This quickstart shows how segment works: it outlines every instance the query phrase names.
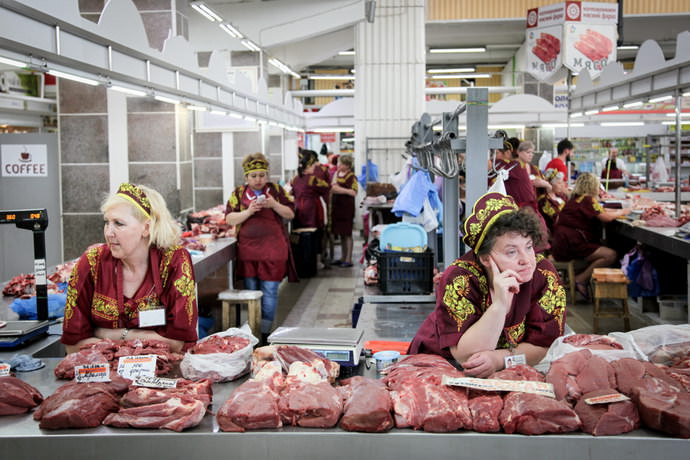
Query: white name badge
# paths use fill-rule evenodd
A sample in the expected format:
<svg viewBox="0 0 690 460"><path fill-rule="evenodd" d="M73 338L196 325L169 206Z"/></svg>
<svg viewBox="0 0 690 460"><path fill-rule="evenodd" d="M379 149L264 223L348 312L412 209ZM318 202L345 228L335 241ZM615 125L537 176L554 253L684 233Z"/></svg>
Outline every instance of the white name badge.
<svg viewBox="0 0 690 460"><path fill-rule="evenodd" d="M515 355L510 355L505 357L504 360L504 365L506 369L519 365L525 365L526 363L526 356L523 354L517 354Z"/></svg>
<svg viewBox="0 0 690 460"><path fill-rule="evenodd" d="M139 327L161 326L166 324L165 309L159 307L158 309L139 311Z"/></svg>

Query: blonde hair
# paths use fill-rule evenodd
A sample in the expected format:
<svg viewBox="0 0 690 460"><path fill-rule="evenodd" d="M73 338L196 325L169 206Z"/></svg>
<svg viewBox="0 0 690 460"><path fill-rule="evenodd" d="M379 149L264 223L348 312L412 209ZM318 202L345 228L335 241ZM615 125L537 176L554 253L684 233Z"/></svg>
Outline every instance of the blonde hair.
<svg viewBox="0 0 690 460"><path fill-rule="evenodd" d="M526 140L521 142L520 143L517 149L518 152L522 151L526 151L535 148L534 143L528 140Z"/></svg>
<svg viewBox="0 0 690 460"><path fill-rule="evenodd" d="M351 170L353 170L354 163L352 155L346 154L347 155L342 155L338 157L338 162L346 166Z"/></svg>
<svg viewBox="0 0 690 460"><path fill-rule="evenodd" d="M111 195L103 201L101 208L101 212L105 214L109 210L116 205L123 204L127 204L133 216L138 220L143 223L150 219L149 233L149 245L153 245L161 249L167 249L175 245L179 244L181 230L177 223L170 213L164 200L160 193L149 187L141 185L137 185L144 193L150 202L151 216L147 216L141 209L126 198L120 195L116 194Z"/></svg>
<svg viewBox="0 0 690 460"><path fill-rule="evenodd" d="M594 197L598 197L599 185L599 180L594 174L590 173L583 173L578 176L575 182L573 193L575 195L588 195Z"/></svg>

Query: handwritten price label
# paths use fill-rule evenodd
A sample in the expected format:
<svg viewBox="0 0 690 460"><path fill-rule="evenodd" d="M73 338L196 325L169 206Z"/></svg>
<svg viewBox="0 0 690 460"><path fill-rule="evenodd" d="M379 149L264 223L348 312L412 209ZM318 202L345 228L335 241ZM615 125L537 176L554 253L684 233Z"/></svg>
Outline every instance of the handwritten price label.
<svg viewBox="0 0 690 460"><path fill-rule="evenodd" d="M624 401L629 401L631 398L619 393L615 392L610 394L594 397L584 399L586 404L590 405L601 404L605 404Z"/></svg>
<svg viewBox="0 0 690 460"><path fill-rule="evenodd" d="M154 388L177 388L177 379L173 379L154 377L140 376L136 377L133 383L136 386L140 386Z"/></svg>
<svg viewBox="0 0 690 460"><path fill-rule="evenodd" d="M526 381L520 381L493 379L484 379L467 377L459 378L452 378L444 375L442 382L445 385L459 386L487 391L513 391L536 394L552 398L555 398L555 395L552 384L544 382Z"/></svg>
<svg viewBox="0 0 690 460"><path fill-rule="evenodd" d="M136 356L126 356L119 359L117 372L124 378L134 380L139 376L155 377L157 355L138 355Z"/></svg>
<svg viewBox="0 0 690 460"><path fill-rule="evenodd" d="M89 364L76 366L74 367L75 375L75 379L78 383L99 382L110 382L110 365L107 363L98 363L96 364Z"/></svg>
<svg viewBox="0 0 690 460"><path fill-rule="evenodd" d="M9 376L10 374L11 367L10 365L5 363L1 363L0 366L0 377L5 376Z"/></svg>

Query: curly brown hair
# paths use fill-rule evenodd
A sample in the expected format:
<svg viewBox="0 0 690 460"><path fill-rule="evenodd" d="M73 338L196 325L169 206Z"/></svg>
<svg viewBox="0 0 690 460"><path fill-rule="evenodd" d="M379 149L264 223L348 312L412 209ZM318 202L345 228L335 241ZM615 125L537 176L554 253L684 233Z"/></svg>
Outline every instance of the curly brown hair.
<svg viewBox="0 0 690 460"><path fill-rule="evenodd" d="M541 243L543 237L539 220L534 212L531 208L522 208L517 211L502 215L496 221L489 229L480 247L477 252L477 255L487 254L492 250L497 238L505 234L513 232L518 233L524 237L530 237L535 247Z"/></svg>

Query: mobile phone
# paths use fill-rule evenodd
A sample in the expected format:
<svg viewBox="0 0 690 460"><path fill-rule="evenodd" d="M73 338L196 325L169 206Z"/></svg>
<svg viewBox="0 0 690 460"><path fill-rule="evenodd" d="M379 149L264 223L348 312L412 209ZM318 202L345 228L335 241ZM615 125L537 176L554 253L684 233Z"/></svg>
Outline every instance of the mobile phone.
<svg viewBox="0 0 690 460"><path fill-rule="evenodd" d="M266 200L266 196L262 194L262 195L257 196L257 203L262 203Z"/></svg>

